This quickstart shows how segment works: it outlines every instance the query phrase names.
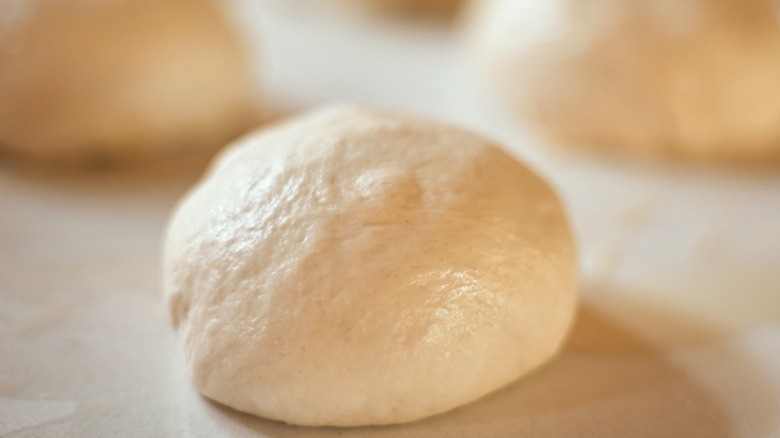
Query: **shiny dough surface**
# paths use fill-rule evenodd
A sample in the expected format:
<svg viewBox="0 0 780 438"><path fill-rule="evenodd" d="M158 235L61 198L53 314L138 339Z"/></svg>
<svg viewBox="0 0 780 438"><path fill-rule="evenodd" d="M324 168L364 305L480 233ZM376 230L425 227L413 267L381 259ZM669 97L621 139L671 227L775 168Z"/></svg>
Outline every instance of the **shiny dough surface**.
<svg viewBox="0 0 780 438"><path fill-rule="evenodd" d="M548 185L492 143L465 131L426 120L350 107L334 107L313 112L274 128L252 134L225 151L199 185L180 203L169 224L165 253L165 293L195 386L208 397L239 410L294 424L349 426L407 422L449 410L492 392L545 362L559 350L575 310L576 266L573 242L561 203Z"/></svg>

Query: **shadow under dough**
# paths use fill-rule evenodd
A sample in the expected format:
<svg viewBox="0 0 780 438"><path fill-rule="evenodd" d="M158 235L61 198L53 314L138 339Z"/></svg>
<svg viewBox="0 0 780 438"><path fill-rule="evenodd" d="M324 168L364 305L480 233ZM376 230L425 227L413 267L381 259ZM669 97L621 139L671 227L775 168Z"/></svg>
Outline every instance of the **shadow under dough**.
<svg viewBox="0 0 780 438"><path fill-rule="evenodd" d="M728 437L733 431L725 407L717 398L715 388L708 388L687 371L671 362L660 346L652 345L586 300L582 306L566 347L556 360L536 372L477 402L438 416L407 425L345 429L333 428L302 428L262 419L220 407L214 409L221 427L230 436L241 436L248 430L273 438L388 437L417 438L438 436L457 437L670 437ZM737 367L732 374L744 390L741 396L755 398L756 394L765 394L757 399L759 403L777 405L756 367L740 351L727 351L731 367ZM674 321L675 315L668 312L658 324L666 323L700 332L704 330L687 321ZM767 428L773 427L767 419L760 419ZM658 318L663 315L659 310L653 309ZM776 412L770 406L765 412Z"/></svg>

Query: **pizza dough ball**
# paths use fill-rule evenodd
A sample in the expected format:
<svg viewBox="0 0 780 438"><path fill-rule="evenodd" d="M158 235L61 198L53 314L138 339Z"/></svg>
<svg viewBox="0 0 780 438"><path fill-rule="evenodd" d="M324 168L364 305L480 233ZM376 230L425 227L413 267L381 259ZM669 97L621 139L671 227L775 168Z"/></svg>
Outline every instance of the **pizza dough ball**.
<svg viewBox="0 0 780 438"><path fill-rule="evenodd" d="M759 161L780 156L780 21L771 0L545 0L484 0L473 8L470 31L477 51L495 75L496 81L522 115L533 121L544 133L561 143L591 148L617 154L710 161Z"/></svg>
<svg viewBox="0 0 780 438"><path fill-rule="evenodd" d="M167 153L171 149L221 144L246 126L253 102L254 80L240 41L216 4L209 0L8 0L0 6L0 146L14 153L50 161L73 161L110 160Z"/></svg>
<svg viewBox="0 0 780 438"><path fill-rule="evenodd" d="M205 179L184 199L170 221L165 248L164 287L173 320L183 341L185 355L195 386L208 397L239 410L298 425L356 426L407 422L440 413L475 400L539 366L558 351L575 310L575 257L572 238L560 203L548 185L490 142L459 129L408 117L342 107L319 111L242 140L221 156Z"/></svg>

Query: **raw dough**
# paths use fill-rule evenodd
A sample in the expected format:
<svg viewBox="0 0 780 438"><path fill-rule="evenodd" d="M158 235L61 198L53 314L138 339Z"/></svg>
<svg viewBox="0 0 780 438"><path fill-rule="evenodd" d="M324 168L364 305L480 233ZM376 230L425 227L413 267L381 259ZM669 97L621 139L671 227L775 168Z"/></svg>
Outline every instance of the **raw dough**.
<svg viewBox="0 0 780 438"><path fill-rule="evenodd" d="M203 181L181 202L170 223L166 242L164 287L174 324L180 333L193 382L204 395L239 410L295 424L349 426L407 422L440 413L475 400L539 366L558 351L575 310L575 252L562 206L549 186L493 144L468 132L429 121L345 107L320 110L270 130L258 132L226 150Z"/></svg>
<svg viewBox="0 0 780 438"><path fill-rule="evenodd" d="M484 0L476 4L471 14L470 31L475 53L490 68L496 83L520 112L556 142L614 153L646 157L667 157L708 161L762 161L780 156L780 20L771 0Z"/></svg>
<svg viewBox="0 0 780 438"><path fill-rule="evenodd" d="M222 144L246 126L253 103L254 79L240 42L216 4L209 0L6 0L0 3L0 145L13 153L53 161L71 161L110 160L164 153L177 148Z"/></svg>

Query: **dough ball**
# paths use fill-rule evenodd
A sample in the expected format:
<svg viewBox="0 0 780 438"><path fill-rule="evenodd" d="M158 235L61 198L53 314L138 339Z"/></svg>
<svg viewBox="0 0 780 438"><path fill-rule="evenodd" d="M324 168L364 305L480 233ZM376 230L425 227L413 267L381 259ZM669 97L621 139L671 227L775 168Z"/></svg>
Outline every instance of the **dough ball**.
<svg viewBox="0 0 780 438"><path fill-rule="evenodd" d="M520 113L556 142L617 154L708 161L761 161L780 158L780 20L771 0L514 0L484 0L474 6L470 29L476 55L489 67L496 82Z"/></svg>
<svg viewBox="0 0 780 438"><path fill-rule="evenodd" d="M455 15L465 1L463 0L337 0L343 3L381 14L395 16L416 16L439 17L449 17Z"/></svg>
<svg viewBox="0 0 780 438"><path fill-rule="evenodd" d="M561 204L547 184L491 143L467 132L425 120L342 107L318 111L272 129L249 136L223 153L204 180L184 199L170 221L165 248L164 287L173 321L182 338L186 360L196 387L208 397L239 410L298 425L356 426L407 422L440 413L472 401L508 383L540 365L558 351L575 310L575 257L572 239Z"/></svg>
<svg viewBox="0 0 780 438"><path fill-rule="evenodd" d="M16 154L52 161L113 160L167 153L174 148L221 145L246 126L252 107L254 80L241 43L216 4L209 0L6 0L0 6L0 146Z"/></svg>

